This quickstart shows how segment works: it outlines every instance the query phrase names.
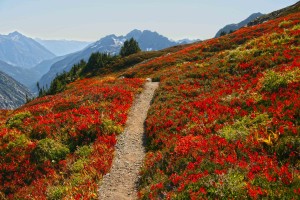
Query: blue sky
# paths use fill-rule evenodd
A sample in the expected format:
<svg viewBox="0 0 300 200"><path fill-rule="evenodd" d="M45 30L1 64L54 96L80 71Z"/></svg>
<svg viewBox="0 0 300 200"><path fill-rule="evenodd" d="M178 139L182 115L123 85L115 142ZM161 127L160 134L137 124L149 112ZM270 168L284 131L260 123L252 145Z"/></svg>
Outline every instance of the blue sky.
<svg viewBox="0 0 300 200"><path fill-rule="evenodd" d="M133 29L149 30L156 31L172 39L194 38L205 39L213 37L218 30L226 24L239 22L255 12L267 13L287 6L296 3L297 0L198 0L93 0L0 0L0 34L6 34L16 30L26 35L34 38L37 37L45 39L69 39L90 41L94 41L108 34L124 35Z"/></svg>

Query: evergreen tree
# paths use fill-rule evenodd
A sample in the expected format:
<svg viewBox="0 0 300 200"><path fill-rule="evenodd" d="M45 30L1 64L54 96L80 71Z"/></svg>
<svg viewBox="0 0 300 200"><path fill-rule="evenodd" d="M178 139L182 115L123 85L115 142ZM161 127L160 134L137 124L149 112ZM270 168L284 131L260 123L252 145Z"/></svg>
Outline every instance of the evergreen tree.
<svg viewBox="0 0 300 200"><path fill-rule="evenodd" d="M129 40L125 41L125 42L121 49L120 54L123 57L125 57L132 54L140 52L141 50L139 46L137 41L132 38L128 41Z"/></svg>
<svg viewBox="0 0 300 200"><path fill-rule="evenodd" d="M99 72L99 70L103 69L104 68L110 63L115 60L116 57L109 54L105 53L96 52L91 55L86 65L83 69L81 75L84 75L89 73L91 74Z"/></svg>
<svg viewBox="0 0 300 200"><path fill-rule="evenodd" d="M38 81L36 84L38 91L40 91L40 86Z"/></svg>

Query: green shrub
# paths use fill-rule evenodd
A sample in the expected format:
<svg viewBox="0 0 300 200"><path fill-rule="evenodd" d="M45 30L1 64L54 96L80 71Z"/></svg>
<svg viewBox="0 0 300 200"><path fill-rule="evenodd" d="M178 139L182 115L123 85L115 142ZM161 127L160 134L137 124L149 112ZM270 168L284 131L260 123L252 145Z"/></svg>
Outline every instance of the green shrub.
<svg viewBox="0 0 300 200"><path fill-rule="evenodd" d="M20 113L19 113L15 115L7 120L6 125L10 128L16 128L20 129L22 124L23 124L23 120L32 116L30 112L22 112Z"/></svg>
<svg viewBox="0 0 300 200"><path fill-rule="evenodd" d="M17 148L26 147L29 140L28 139L26 136L27 135L22 134L20 135L14 140L9 142L8 144L8 148L10 149Z"/></svg>
<svg viewBox="0 0 300 200"><path fill-rule="evenodd" d="M269 114L264 113L263 114L259 114L254 118L249 117L251 116L246 116L241 119L236 121L234 124L225 126L219 131L220 135L229 141L238 140L244 140L250 133L252 131L259 128L259 126L266 126L270 119L268 115Z"/></svg>
<svg viewBox="0 0 300 200"><path fill-rule="evenodd" d="M246 185L244 174L243 174L237 170L233 169L229 169L227 174L221 175L220 175L219 179L224 183L222 184L218 184L217 187L218 188L220 189L218 196L223 196L235 198L246 198L247 195L246 192L245 188L247 184Z"/></svg>
<svg viewBox="0 0 300 200"><path fill-rule="evenodd" d="M279 23L278 27L282 28L286 28L290 26L290 25L294 22L290 20L288 21L284 21L286 20L282 21L283 22Z"/></svg>
<svg viewBox="0 0 300 200"><path fill-rule="evenodd" d="M103 119L100 128L103 134L109 135L114 134L119 134L123 132L123 130L121 126L115 124L112 120L108 119Z"/></svg>
<svg viewBox="0 0 300 200"><path fill-rule="evenodd" d="M269 70L264 73L264 77L261 80L261 89L262 91L271 92L275 92L279 90L279 89L283 87L287 87L287 86L289 83L299 81L300 75L300 71L299 69L295 69L295 70L287 72L282 73L273 71L274 70Z"/></svg>
<svg viewBox="0 0 300 200"><path fill-rule="evenodd" d="M68 153L69 155L70 151L65 145L64 145L57 141L48 138L40 140L37 144L37 147L34 149L33 154L33 159L34 159L38 162L42 163L48 160L53 161L51 162L56 162L65 158Z"/></svg>
<svg viewBox="0 0 300 200"><path fill-rule="evenodd" d="M271 35L270 36L270 40L271 40L273 44L280 45L288 43L293 40L293 37L292 37L285 33L286 34L281 34L275 33Z"/></svg>
<svg viewBox="0 0 300 200"><path fill-rule="evenodd" d="M79 159L73 163L70 167L70 170L73 172L79 172L83 170L85 165L89 163L89 160L84 158L83 159Z"/></svg>
<svg viewBox="0 0 300 200"><path fill-rule="evenodd" d="M78 147L76 151L75 152L76 155L80 157L86 158L87 157L91 154L93 150L91 146L85 145L84 146Z"/></svg>
<svg viewBox="0 0 300 200"><path fill-rule="evenodd" d="M50 186L47 190L47 199L52 200L61 200L65 195L67 190L65 186Z"/></svg>
<svg viewBox="0 0 300 200"><path fill-rule="evenodd" d="M71 176L70 180L71 186L77 186L81 184L85 181L85 179L81 173L73 173Z"/></svg>
<svg viewBox="0 0 300 200"><path fill-rule="evenodd" d="M300 30L300 24L296 24L292 29L293 30Z"/></svg>

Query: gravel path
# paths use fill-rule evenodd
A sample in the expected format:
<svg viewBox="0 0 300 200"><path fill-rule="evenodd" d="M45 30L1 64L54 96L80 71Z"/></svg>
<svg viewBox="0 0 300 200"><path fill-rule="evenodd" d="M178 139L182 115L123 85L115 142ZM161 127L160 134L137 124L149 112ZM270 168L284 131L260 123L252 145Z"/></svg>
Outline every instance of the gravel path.
<svg viewBox="0 0 300 200"><path fill-rule="evenodd" d="M104 176L99 189L99 199L104 200L130 200L137 199L136 183L139 177L139 172L143 162L145 156L145 152L143 144L144 124L151 101L153 97L154 92L160 83L152 82L146 82L143 92L137 97L129 113L128 118L124 132L118 137L116 147L115 156L110 173L109 173Z"/></svg>

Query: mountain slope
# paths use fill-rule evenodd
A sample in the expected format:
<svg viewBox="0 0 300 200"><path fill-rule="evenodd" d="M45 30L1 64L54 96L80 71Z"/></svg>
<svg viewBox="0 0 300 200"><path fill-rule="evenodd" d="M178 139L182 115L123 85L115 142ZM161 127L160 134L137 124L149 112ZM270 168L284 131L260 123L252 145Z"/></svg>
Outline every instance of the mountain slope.
<svg viewBox="0 0 300 200"><path fill-rule="evenodd" d="M14 109L22 105L26 102L26 98L32 98L32 95L26 87L19 83L9 76L4 73L0 71L0 109Z"/></svg>
<svg viewBox="0 0 300 200"><path fill-rule="evenodd" d="M113 159L114 146L116 142L116 136L123 131L128 112L135 96L142 90L144 79L118 79L109 77L100 79L96 78L82 80L73 84L67 91L58 95L47 96L43 98L36 99L5 117L0 116L0 142L1 152L0 157L1 163L0 192L1 197L9 196L13 199L61 199L65 197L69 199L97 199L97 185L103 175L108 172ZM73 164L78 166L73 168Z"/></svg>
<svg viewBox="0 0 300 200"><path fill-rule="evenodd" d="M242 28L231 34L216 39L208 40L175 53L139 65L126 71L129 76L138 77L150 77L160 80L160 87L157 91L145 125L147 154L141 174L138 193L140 199L291 199L297 199L300 193L299 189L300 181L299 171L300 149L299 124L300 94L300 71L299 48L296 47L299 42L299 26L300 12L272 20L257 26Z"/></svg>
<svg viewBox="0 0 300 200"><path fill-rule="evenodd" d="M168 38L161 35L156 32L154 32L147 30L141 31L137 30L133 30L124 37L128 40L132 37L139 43L140 48L144 51L159 50L173 46L174 46L179 43L169 40Z"/></svg>
<svg viewBox="0 0 300 200"><path fill-rule="evenodd" d="M143 88L144 78L149 77L160 81L159 87L154 96L145 124L145 138L146 156L138 184L138 199L299 199L300 171L299 165L300 155L299 117L300 105L300 69L299 50L300 12L289 15L286 15L256 26L242 28L231 34L197 43L138 64L112 73L91 78L86 77L67 86L64 92L36 99L17 110L0 116L1 177L0 195L14 199L99 199L98 184L109 171L113 160L117 134L121 133L127 118L127 114L134 98ZM122 168L130 166L134 161L129 158Z"/></svg>
<svg viewBox="0 0 300 200"><path fill-rule="evenodd" d="M259 13L255 13L251 15L246 19L236 24L231 24L227 25L221 29L216 33L215 37L219 37L222 32L227 33L231 32L229 31L234 31L245 26L250 22L254 20L263 15L264 14Z"/></svg>
<svg viewBox="0 0 300 200"><path fill-rule="evenodd" d="M0 71L1 71L12 77L14 79L27 87L29 87L34 84L39 80L42 75L42 74L38 72L35 70L18 67L7 64L7 63L0 60Z"/></svg>
<svg viewBox="0 0 300 200"><path fill-rule="evenodd" d="M5 62L0 60L0 71L1 71L7 74L17 81L24 85L28 88L33 92L37 92L36 84L44 74L46 74L50 69L51 65L55 63L64 58L63 56L61 57L56 57L52 59L48 60L45 60L38 64L34 67L29 69L10 65Z"/></svg>
<svg viewBox="0 0 300 200"><path fill-rule="evenodd" d="M58 56L61 56L76 52L81 50L88 46L91 42L78 41L64 40L52 40L34 39L38 42L53 53Z"/></svg>
<svg viewBox="0 0 300 200"><path fill-rule="evenodd" d="M73 66L75 64L79 63L81 59L87 61L91 54L95 52L105 52L113 54L118 54L124 42L132 37L138 41L140 46L143 51L158 50L173 46L177 44L176 42L172 41L165 37L155 32L147 31L133 30L125 36L109 35L90 45L83 50L69 55L65 58L56 63L52 65L50 71L41 78L39 82L41 86L49 86L51 82L55 77L56 75L61 73L64 71L68 72Z"/></svg>
<svg viewBox="0 0 300 200"><path fill-rule="evenodd" d="M0 59L9 64L17 66L24 68L29 68L33 67L40 62L44 60L53 58L56 56L44 47L34 40L23 35L17 32L14 32L7 35L0 35Z"/></svg>
<svg viewBox="0 0 300 200"><path fill-rule="evenodd" d="M37 87L36 85L43 76L49 72L51 67L53 64L58 62L67 57L65 56L59 56L49 60L45 60L28 70L34 74L38 74L38 76L35 76L32 80L31 78L30 85L28 85L28 86L31 91L36 94L38 91Z"/></svg>

